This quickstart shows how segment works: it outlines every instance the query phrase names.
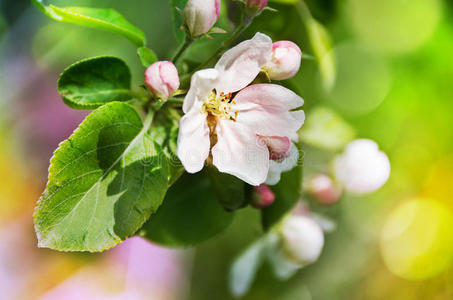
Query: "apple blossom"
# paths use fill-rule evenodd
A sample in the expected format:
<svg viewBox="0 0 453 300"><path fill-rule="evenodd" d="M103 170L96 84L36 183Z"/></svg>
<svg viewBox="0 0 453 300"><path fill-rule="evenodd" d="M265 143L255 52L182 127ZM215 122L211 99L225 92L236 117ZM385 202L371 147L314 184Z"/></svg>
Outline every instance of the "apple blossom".
<svg viewBox="0 0 453 300"><path fill-rule="evenodd" d="M156 96L161 97L166 99L172 95L179 87L180 83L177 69L172 62L168 61L159 61L149 66L145 72L145 82L148 87Z"/></svg>
<svg viewBox="0 0 453 300"><path fill-rule="evenodd" d="M283 220L280 233L282 241L282 245L283 255L290 261L300 266L304 266L312 263L316 261L320 255L324 244L324 234L319 224L307 216L292 215Z"/></svg>
<svg viewBox="0 0 453 300"><path fill-rule="evenodd" d="M294 76L298 71L300 67L301 61L302 53L299 47L294 43L290 41L278 41L273 44L272 49L272 57L270 61L265 65L263 69L267 72L270 78L274 80L282 80L290 78Z"/></svg>
<svg viewBox="0 0 453 300"><path fill-rule="evenodd" d="M183 11L183 15L185 23L187 26L192 37L197 37L204 34L208 32L217 21L220 15L221 0L189 0L185 7Z"/></svg>
<svg viewBox="0 0 453 300"><path fill-rule="evenodd" d="M272 191L267 185L263 184L260 185L255 187L255 193L252 200L251 205L257 209L261 209L267 207L273 203L275 199L275 195Z"/></svg>
<svg viewBox="0 0 453 300"><path fill-rule="evenodd" d="M385 153L379 151L378 146L374 141L365 139L359 139L348 144L344 153L335 158L333 165L333 170L336 178L344 187L348 191L355 194L365 194L373 192L381 187L388 180L390 173L390 163L388 158Z"/></svg>
<svg viewBox="0 0 453 300"><path fill-rule="evenodd" d="M260 185L265 181L269 171L270 160L273 155L287 155L287 141L298 139L297 131L303 124L305 117L303 110L295 110L303 105L303 99L288 89L274 84L257 84L249 86L259 73L264 65L270 60L272 53L272 40L267 36L258 32L253 39L245 41L225 52L214 68L197 71L193 76L190 88L184 100L183 109L185 115L181 118L178 139L177 154L188 173L195 173L202 169L206 160L213 163L219 171L233 175L254 186Z"/></svg>

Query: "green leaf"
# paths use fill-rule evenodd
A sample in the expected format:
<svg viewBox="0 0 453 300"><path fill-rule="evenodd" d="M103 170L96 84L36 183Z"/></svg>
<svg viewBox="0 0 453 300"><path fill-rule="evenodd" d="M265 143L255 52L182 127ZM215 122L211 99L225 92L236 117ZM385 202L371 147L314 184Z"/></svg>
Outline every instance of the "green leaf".
<svg viewBox="0 0 453 300"><path fill-rule="evenodd" d="M220 204L212 187L209 179L203 171L193 175L185 174L169 189L163 204L158 210L142 228L141 234L152 241L166 246L181 247L191 246L208 239L219 233L228 227L232 221L234 214L224 210Z"/></svg>
<svg viewBox="0 0 453 300"><path fill-rule="evenodd" d="M152 64L158 61L158 58L154 51L146 47L141 47L137 49L137 54L140 60L140 61L145 68L149 67Z"/></svg>
<svg viewBox="0 0 453 300"><path fill-rule="evenodd" d="M246 206L248 202L245 195L246 187L245 183L236 177L228 174L219 172L216 168L212 167L208 167L207 169L213 186L218 199L222 206L228 211L233 211Z"/></svg>
<svg viewBox="0 0 453 300"><path fill-rule="evenodd" d="M103 106L92 112L66 141L62 142L51 160L47 187L39 201L34 215L35 227L37 233L39 246L64 251L102 251L114 246L135 233L161 204L167 189L168 172L166 159L162 157L160 148L147 134L152 118L147 118L144 125L134 108L126 103L113 102Z"/></svg>
<svg viewBox="0 0 453 300"><path fill-rule="evenodd" d="M179 43L180 43L184 42L185 38L186 35L184 30L182 30L182 26L184 26L184 22L182 14L182 12L188 1L189 0L170 0L171 9L173 22L174 26L173 28L176 39Z"/></svg>
<svg viewBox="0 0 453 300"><path fill-rule="evenodd" d="M274 203L268 207L262 210L262 223L265 230L269 230L272 226L281 220L285 214L291 210L300 198L302 182L302 166L299 162L298 165L288 172L282 173L280 182L276 185L270 187L276 196Z"/></svg>
<svg viewBox="0 0 453 300"><path fill-rule="evenodd" d="M58 91L62 96L65 103L69 106L76 109L93 109L113 101L126 101L132 99L132 94L130 90L131 78L130 70L127 66L121 59L115 57L101 56L80 61L68 67L61 75L58 82Z"/></svg>
<svg viewBox="0 0 453 300"><path fill-rule="evenodd" d="M129 40L138 47L145 46L146 40L144 33L142 31L131 24L119 13L112 9L103 9L84 7L66 7L62 8L51 5L45 6L42 0L31 0L35 5L39 9L49 17L57 21L101 29L120 34Z"/></svg>

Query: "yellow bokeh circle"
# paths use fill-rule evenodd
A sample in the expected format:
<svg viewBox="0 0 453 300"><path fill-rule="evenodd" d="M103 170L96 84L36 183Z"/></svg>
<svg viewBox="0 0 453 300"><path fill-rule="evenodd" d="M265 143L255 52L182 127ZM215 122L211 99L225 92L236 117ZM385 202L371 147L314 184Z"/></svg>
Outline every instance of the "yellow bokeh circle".
<svg viewBox="0 0 453 300"><path fill-rule="evenodd" d="M392 273L406 279L415 280L419 280L429 278L439 274L451 265L453 257L453 216L449 208L440 202L430 199L414 199L398 206L390 215L383 226L381 234L380 243L382 256L387 266Z"/></svg>

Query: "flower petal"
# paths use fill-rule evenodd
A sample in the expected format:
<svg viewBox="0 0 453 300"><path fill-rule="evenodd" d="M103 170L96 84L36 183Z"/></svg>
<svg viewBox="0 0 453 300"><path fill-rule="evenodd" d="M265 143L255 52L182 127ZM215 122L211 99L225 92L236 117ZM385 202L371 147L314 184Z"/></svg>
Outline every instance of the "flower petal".
<svg viewBox="0 0 453 300"><path fill-rule="evenodd" d="M298 163L299 156L299 152L297 147L293 142L290 149L290 154L288 157L278 161L271 160L269 163L269 171L265 183L269 185L274 185L279 182L281 177L281 173L289 171L295 167Z"/></svg>
<svg viewBox="0 0 453 300"><path fill-rule="evenodd" d="M290 90L281 86L273 84L256 84L248 87L239 92L234 99L238 103L234 106L234 110L238 110L237 122L245 125L250 128L253 128L257 134L265 136L286 136L297 142L298 137L297 132L303 124L305 119L305 113L301 110L289 112L290 110L298 108L304 104L303 99Z"/></svg>
<svg viewBox="0 0 453 300"><path fill-rule="evenodd" d="M209 130L206 119L206 115L201 112L200 104L198 105L194 105L190 111L181 118L178 136L177 155L187 172L192 173L196 173L202 169L205 161L209 154L210 146Z"/></svg>
<svg viewBox="0 0 453 300"><path fill-rule="evenodd" d="M215 87L219 77L219 72L214 69L205 69L196 72L192 77L191 82L190 88L184 100L183 107L184 114L190 111L195 102L199 102L204 103L205 99L212 91Z"/></svg>
<svg viewBox="0 0 453 300"><path fill-rule="evenodd" d="M265 181L269 167L269 152L266 146L259 137L254 134L252 130L241 124L228 120L220 120L217 125L216 129L218 140L217 144L212 148L213 164L217 167L219 171L233 175L251 185L257 186Z"/></svg>
<svg viewBox="0 0 453 300"><path fill-rule="evenodd" d="M290 154L291 141L288 137L270 136L272 137L265 136L261 136L261 138L267 146L270 152L270 159L273 160L280 160L289 156Z"/></svg>
<svg viewBox="0 0 453 300"><path fill-rule="evenodd" d="M259 73L261 69L270 59L272 55L272 40L266 35L258 33L252 39L243 42L225 52L218 62L215 67L219 72L221 78L216 87L218 92L235 92L245 87L253 81Z"/></svg>

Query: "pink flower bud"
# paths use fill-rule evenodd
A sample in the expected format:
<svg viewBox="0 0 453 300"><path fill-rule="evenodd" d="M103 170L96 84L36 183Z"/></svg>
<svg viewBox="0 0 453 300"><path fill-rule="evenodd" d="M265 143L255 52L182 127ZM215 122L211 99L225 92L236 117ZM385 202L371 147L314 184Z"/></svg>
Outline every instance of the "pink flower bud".
<svg viewBox="0 0 453 300"><path fill-rule="evenodd" d="M329 205L337 203L341 196L342 192L342 188L334 183L332 179L328 176L323 174L317 174L309 179L306 188L308 193L314 197L319 203Z"/></svg>
<svg viewBox="0 0 453 300"><path fill-rule="evenodd" d="M220 10L221 4L220 0L189 0L183 11L183 15L185 23L187 26L192 37L197 37L208 32L217 21L220 15Z"/></svg>
<svg viewBox="0 0 453 300"><path fill-rule="evenodd" d="M263 9L267 4L268 0L247 0L246 4L248 8L255 7L260 7L258 8Z"/></svg>
<svg viewBox="0 0 453 300"><path fill-rule="evenodd" d="M299 47L294 43L290 41L278 41L273 44L272 59L264 66L264 70L266 70L270 78L274 80L282 80L290 78L294 76L298 72L301 63L302 53Z"/></svg>
<svg viewBox="0 0 453 300"><path fill-rule="evenodd" d="M166 98L170 97L179 87L180 83L177 69L172 62L168 61L159 61L149 66L145 72L145 82L148 87L152 92L154 94L159 97Z"/></svg>
<svg viewBox="0 0 453 300"><path fill-rule="evenodd" d="M255 187L255 192L256 192L251 203L252 206L258 209L261 209L267 207L273 203L275 199L275 196L271 189L266 185L265 184L261 184L261 185Z"/></svg>

